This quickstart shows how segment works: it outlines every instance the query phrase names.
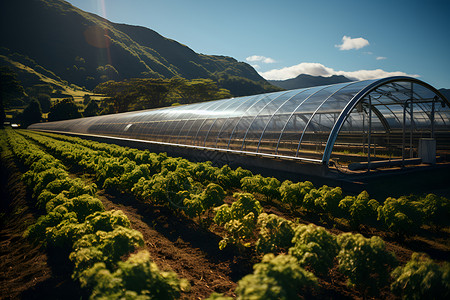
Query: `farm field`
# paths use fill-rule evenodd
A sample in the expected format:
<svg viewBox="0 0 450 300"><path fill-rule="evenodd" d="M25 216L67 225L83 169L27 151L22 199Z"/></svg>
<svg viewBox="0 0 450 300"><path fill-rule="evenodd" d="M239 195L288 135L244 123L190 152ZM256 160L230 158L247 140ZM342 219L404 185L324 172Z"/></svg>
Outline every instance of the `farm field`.
<svg viewBox="0 0 450 300"><path fill-rule="evenodd" d="M228 297L278 299L353 299L368 298L393 299L404 297L442 296L450 293L449 281L450 275L450 201L444 197L427 193L387 199L373 199L364 190L356 195L346 194L340 187L316 186L307 181L298 182L284 181L262 176L241 168L215 167L208 163L192 163L185 159L60 135L20 130L1 130L2 164L2 201L0 241L1 297L31 299L46 297L74 299L85 298L118 297L150 299L224 299Z"/></svg>

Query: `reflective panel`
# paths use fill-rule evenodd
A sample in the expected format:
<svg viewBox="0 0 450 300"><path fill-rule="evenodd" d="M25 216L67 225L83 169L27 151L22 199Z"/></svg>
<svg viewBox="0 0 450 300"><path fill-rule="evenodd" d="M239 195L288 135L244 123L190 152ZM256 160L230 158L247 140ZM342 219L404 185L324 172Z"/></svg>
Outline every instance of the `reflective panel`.
<svg viewBox="0 0 450 300"><path fill-rule="evenodd" d="M341 112L349 102L360 90L372 82L370 81L365 81L361 82L351 83L337 90L327 89L327 93L332 93L327 97L322 97L326 99L319 105L310 120L300 138L297 148L296 156L301 156L309 155L317 158L322 156L329 135ZM315 97L321 97L319 95Z"/></svg>
<svg viewBox="0 0 450 300"><path fill-rule="evenodd" d="M332 94L347 84L336 84L338 85L333 85L322 88L308 97L305 101L301 103L291 115L286 124L282 132L276 149L277 149L276 153L289 156L297 156L298 145L306 126L309 124L311 118L323 102ZM310 152L312 151L305 151L305 158L318 158Z"/></svg>
<svg viewBox="0 0 450 300"><path fill-rule="evenodd" d="M136 139L157 143L162 142L177 145L185 145L201 148L214 148L220 151L228 151L266 155L317 162L327 163L330 159L338 161L344 165L354 162L404 158L417 158L419 145L424 139L431 138L437 141L437 155L450 155L450 104L438 91L427 84L414 78L400 76L381 79L361 81L233 98L186 105L54 122L33 124L29 129L36 129Z"/></svg>

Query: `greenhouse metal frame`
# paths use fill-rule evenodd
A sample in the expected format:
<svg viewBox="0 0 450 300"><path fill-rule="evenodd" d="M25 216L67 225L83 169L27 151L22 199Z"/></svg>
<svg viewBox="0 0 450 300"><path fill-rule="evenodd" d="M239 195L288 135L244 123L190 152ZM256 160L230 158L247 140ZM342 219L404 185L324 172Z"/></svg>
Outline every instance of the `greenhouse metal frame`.
<svg viewBox="0 0 450 300"><path fill-rule="evenodd" d="M339 160L343 163L402 160L420 157L422 144L434 146L436 155L447 155L449 148L448 141L450 130L450 103L440 92L425 82L411 77L397 76L380 79L359 81L219 100L147 110L53 122L32 124L29 129L85 135L104 136L176 147L250 155L315 163L328 166L331 161Z"/></svg>

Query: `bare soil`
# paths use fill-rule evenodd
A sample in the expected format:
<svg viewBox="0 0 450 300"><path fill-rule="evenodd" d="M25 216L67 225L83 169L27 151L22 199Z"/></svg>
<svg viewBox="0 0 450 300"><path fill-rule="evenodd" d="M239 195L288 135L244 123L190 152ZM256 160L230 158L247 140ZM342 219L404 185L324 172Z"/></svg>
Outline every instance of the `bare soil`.
<svg viewBox="0 0 450 300"><path fill-rule="evenodd" d="M79 299L84 295L77 284L70 277L70 271L71 266L67 263L67 259L56 253L49 254L38 245L31 244L23 235L27 227L35 222L40 213L33 208L24 185L21 181L22 174L16 166L11 156L2 154L0 169L0 182L1 186L0 195L0 299Z"/></svg>
<svg viewBox="0 0 450 300"><path fill-rule="evenodd" d="M150 253L153 259L162 270L173 270L181 277L187 279L191 285L191 290L183 294L182 298L189 299L202 299L214 292L224 293L232 297L236 283L242 276L251 272L251 260L237 256L232 250L220 251L217 245L221 238L198 225L192 221L179 216L175 216L167 208L139 202L130 197L121 195L115 196L101 193L99 197L107 210L116 209L122 210L129 218L133 228L143 233L146 248Z"/></svg>

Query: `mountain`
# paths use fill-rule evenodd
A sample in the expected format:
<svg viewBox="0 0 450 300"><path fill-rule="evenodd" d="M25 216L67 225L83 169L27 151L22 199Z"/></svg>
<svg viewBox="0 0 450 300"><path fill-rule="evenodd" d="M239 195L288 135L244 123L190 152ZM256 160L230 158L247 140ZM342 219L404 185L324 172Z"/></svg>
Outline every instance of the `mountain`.
<svg viewBox="0 0 450 300"><path fill-rule="evenodd" d="M228 85L235 89L231 94L240 95L248 93L272 91L278 89L267 82L249 65L230 57L199 54L181 43L164 37L152 30L144 27L113 23L97 15L85 12L62 0L15 0L13 1L0 1L0 46L8 49L13 53L19 53L30 58L38 64L68 82L91 89L100 83L109 80L121 80L131 78L169 78L177 76L189 79L198 78L211 78L224 86ZM251 91L246 91L244 87L234 84L240 80L249 83Z"/></svg>
<svg viewBox="0 0 450 300"><path fill-rule="evenodd" d="M333 75L330 77L314 76L305 74L301 74L295 78L284 80L268 80L268 82L274 85L287 90L304 88L316 86L326 85L340 83L348 82L353 81L341 75Z"/></svg>
<svg viewBox="0 0 450 300"><path fill-rule="evenodd" d="M70 94L74 94L76 90L83 92L79 86L70 85L52 72L39 65L33 60L26 56L11 52L5 48L0 48L0 66L6 66L13 70L16 74L22 86L26 87L47 85L56 92L62 93L66 95ZM88 93L85 90L84 93Z"/></svg>

